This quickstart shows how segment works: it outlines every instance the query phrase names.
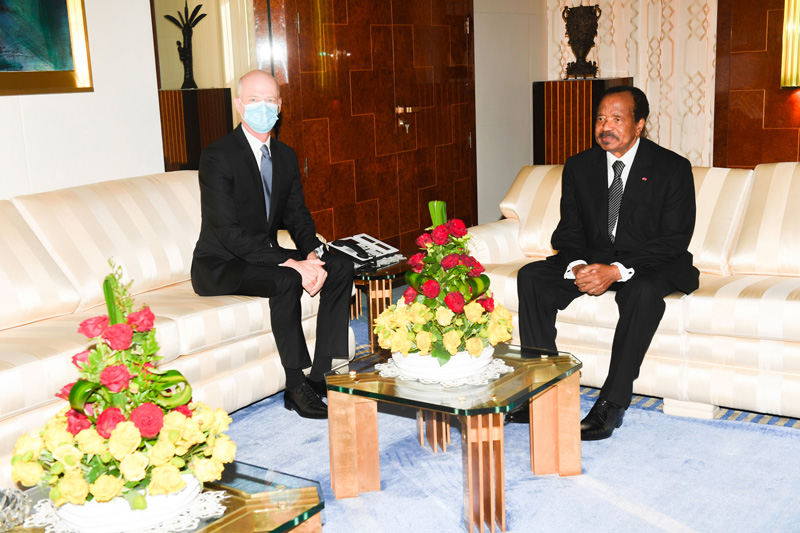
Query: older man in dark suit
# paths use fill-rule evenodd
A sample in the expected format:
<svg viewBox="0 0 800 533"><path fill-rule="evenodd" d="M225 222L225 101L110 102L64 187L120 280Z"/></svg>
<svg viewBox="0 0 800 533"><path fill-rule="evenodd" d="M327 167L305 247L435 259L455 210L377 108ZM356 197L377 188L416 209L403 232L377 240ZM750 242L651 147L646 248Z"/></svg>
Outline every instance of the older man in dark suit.
<svg viewBox="0 0 800 533"><path fill-rule="evenodd" d="M518 274L521 343L525 345L556 350L556 313L582 294L598 296L609 290L614 291L620 315L612 346L609 372L596 403L581 424L582 440L597 440L609 437L622 423L642 361L665 311L664 296L677 291L688 293L697 289L699 274L687 249L694 229L696 207L692 170L688 160L642 137L649 109L646 95L637 88L625 86L608 89L598 107L595 124L597 145L568 159L562 177L561 219L550 241L557 254L523 267ZM510 414L511 421L527 421L527 408Z"/></svg>
<svg viewBox="0 0 800 533"><path fill-rule="evenodd" d="M192 282L196 293L205 296L236 294L269 298L272 329L286 376L285 406L304 417L327 418L327 408L318 395L325 395L324 373L330 370L333 357L348 354L349 305L353 279L353 264L349 260L327 253L316 235L315 224L306 206L295 152L271 134L281 106L278 84L270 74L256 69L244 75L239 82L235 104L244 121L233 132L209 145L202 153L199 168L202 219L201 232L193 255ZM300 299L304 290L313 295L320 291L315 357L312 366L302 328ZM277 230L284 227L289 230L298 250L283 249L277 242ZM302 370L310 366L311 370L308 380Z"/></svg>

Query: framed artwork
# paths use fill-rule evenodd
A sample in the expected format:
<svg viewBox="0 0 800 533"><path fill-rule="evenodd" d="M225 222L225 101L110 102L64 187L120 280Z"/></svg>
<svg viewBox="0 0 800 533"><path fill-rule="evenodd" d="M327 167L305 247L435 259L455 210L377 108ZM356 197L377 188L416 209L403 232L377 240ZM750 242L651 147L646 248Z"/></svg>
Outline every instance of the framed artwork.
<svg viewBox="0 0 800 533"><path fill-rule="evenodd" d="M87 32L83 0L0 0L0 95L18 95L93 91Z"/></svg>

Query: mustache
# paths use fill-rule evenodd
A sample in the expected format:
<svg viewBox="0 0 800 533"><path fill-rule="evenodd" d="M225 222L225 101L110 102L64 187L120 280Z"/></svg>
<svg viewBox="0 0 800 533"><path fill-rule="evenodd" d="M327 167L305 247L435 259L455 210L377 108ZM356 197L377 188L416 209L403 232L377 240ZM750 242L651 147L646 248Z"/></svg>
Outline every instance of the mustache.
<svg viewBox="0 0 800 533"><path fill-rule="evenodd" d="M598 139L602 140L611 139L615 140L619 140L619 139L614 133L610 132L602 132L598 137Z"/></svg>

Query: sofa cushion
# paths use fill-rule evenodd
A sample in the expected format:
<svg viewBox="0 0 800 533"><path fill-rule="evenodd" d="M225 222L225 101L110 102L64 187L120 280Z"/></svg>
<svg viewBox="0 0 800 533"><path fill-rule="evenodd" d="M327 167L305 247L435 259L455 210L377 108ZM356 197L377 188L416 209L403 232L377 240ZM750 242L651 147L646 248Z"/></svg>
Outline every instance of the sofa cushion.
<svg viewBox="0 0 800 533"><path fill-rule="evenodd" d="M135 294L189 279L193 249L199 234L200 220L199 187L196 171L181 171L104 182L18 197L12 200L39 239L81 295L80 310L103 303L102 281L109 272L108 259L113 257L133 282L131 293Z"/></svg>
<svg viewBox="0 0 800 533"><path fill-rule="evenodd" d="M550 243L551 237L560 219L561 175L564 167L560 165L523 166L500 205L500 210L506 218L519 220L519 247L525 255L549 255L553 253Z"/></svg>
<svg viewBox="0 0 800 533"><path fill-rule="evenodd" d="M0 420L55 401L54 395L65 385L77 379L77 371L72 362L72 356L86 348L88 340L76 331L82 321L106 312L105 307L99 307L85 312L58 317L0 331ZM168 361L177 357L177 328L174 322L156 315L155 327L157 331L156 338L160 348L159 353Z"/></svg>
<svg viewBox="0 0 800 533"><path fill-rule="evenodd" d="M203 297L195 294L190 281L188 281L138 295L136 299L137 306L147 304L157 316L168 319L174 323L177 329L177 348L174 353L161 353L164 357L159 364L165 364L178 357L206 350L214 347L272 331L269 299L234 295ZM301 300L301 319L305 320L317 313L319 305L319 296L312 298L305 291Z"/></svg>
<svg viewBox="0 0 800 533"><path fill-rule="evenodd" d="M70 313L76 310L80 301L80 295L45 249L18 211L10 201L0 201L0 247L3 251L0 257L0 330L35 321Z"/></svg>
<svg viewBox="0 0 800 533"><path fill-rule="evenodd" d="M725 336L732 338L746 338L800 342L800 278L790 277L747 275L735 275L718 277L709 275L701 275L700 288L693 293L687 302L686 331L699 334Z"/></svg>
<svg viewBox="0 0 800 533"><path fill-rule="evenodd" d="M742 169L713 168L705 167L692 167L696 192L697 214L695 227L689 250L693 255L693 263L700 271L719 274L729 274L731 270L729 264L732 251L740 230L745 207L752 187L753 171Z"/></svg>
<svg viewBox="0 0 800 533"><path fill-rule="evenodd" d="M731 259L732 272L736 274L751 274L793 276L800 276L800 208L800 163L759 164L755 169L752 193L746 209L741 232Z"/></svg>

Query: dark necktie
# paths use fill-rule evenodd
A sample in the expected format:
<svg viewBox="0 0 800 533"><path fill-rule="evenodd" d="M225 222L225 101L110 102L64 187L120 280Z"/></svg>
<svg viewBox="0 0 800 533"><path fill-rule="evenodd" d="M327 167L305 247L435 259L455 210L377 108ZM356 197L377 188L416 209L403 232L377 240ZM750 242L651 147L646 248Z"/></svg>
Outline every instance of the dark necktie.
<svg viewBox="0 0 800 533"><path fill-rule="evenodd" d="M261 148L262 155L260 169L264 191L267 220L269 220L270 203L272 184L272 163L269 151L265 143Z"/></svg>
<svg viewBox="0 0 800 533"><path fill-rule="evenodd" d="M623 192L623 186L621 178L622 172L625 166L623 162L618 160L612 164L614 175L608 194L608 236L613 244L615 238L613 231L618 219L620 205Z"/></svg>

